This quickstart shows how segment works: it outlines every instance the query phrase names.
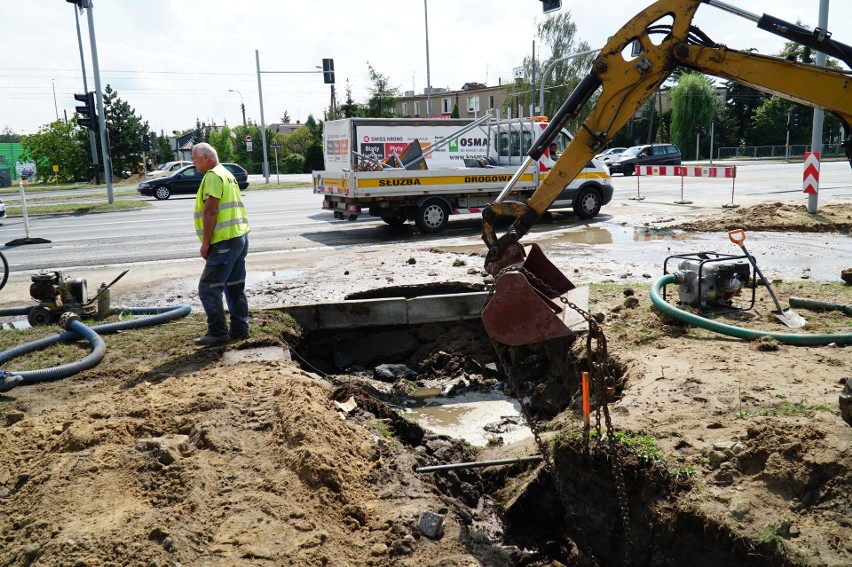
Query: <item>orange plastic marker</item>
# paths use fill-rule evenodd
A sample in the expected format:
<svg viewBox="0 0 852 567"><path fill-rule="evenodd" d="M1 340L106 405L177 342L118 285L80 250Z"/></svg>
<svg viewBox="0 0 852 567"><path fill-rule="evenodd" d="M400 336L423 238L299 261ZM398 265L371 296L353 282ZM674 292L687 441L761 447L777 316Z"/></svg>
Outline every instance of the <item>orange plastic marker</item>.
<svg viewBox="0 0 852 567"><path fill-rule="evenodd" d="M590 426L590 410L589 387L588 372L582 372L581 378L582 380L582 404L585 428Z"/></svg>

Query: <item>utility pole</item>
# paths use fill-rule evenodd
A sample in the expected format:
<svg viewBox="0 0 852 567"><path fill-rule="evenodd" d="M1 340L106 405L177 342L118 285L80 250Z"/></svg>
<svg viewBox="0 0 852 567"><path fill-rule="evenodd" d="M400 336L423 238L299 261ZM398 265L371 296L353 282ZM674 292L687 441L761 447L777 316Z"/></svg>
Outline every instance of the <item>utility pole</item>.
<svg viewBox="0 0 852 567"><path fill-rule="evenodd" d="M426 56L427 78L427 117L432 118L431 82L430 77L429 45L428 30L428 15L427 0L424 0L424 18L426 38Z"/></svg>
<svg viewBox="0 0 852 567"><path fill-rule="evenodd" d="M256 50L256 59L257 75L260 110L261 124L262 150L263 150L263 173L266 183L269 184L269 167L267 153L267 148L266 127L265 123L263 102L261 80L261 73L259 61L259 50Z"/></svg>
<svg viewBox="0 0 852 567"><path fill-rule="evenodd" d="M814 108L813 116L811 146L811 152L822 152L822 145L823 123L824 113L822 109ZM817 33L821 30L826 30L828 23L828 16L829 0L820 0L818 22ZM818 193L808 193L808 201L807 210L809 214L816 214L818 211ZM821 51L816 51L815 61L815 65L819 67L824 67L826 62L826 54Z"/></svg>
<svg viewBox="0 0 852 567"><path fill-rule="evenodd" d="M99 119L99 129L103 161L104 165L108 199L109 204L114 203L114 197L111 172L112 172L109 150L109 140L107 135L102 92L100 80L98 59L91 0L79 0L81 8L87 8L87 12L93 67L93 72L95 84L95 93L97 98Z"/></svg>
<svg viewBox="0 0 852 567"><path fill-rule="evenodd" d="M79 13L75 5L74 12L80 55L84 89L83 92L88 92L87 81L85 66L85 61L81 36L79 20ZM92 129L88 129L90 148L96 184L100 185L100 178L99 163L94 131Z"/></svg>
<svg viewBox="0 0 852 567"><path fill-rule="evenodd" d="M263 149L263 174L268 184L269 182L269 166L267 152L267 148L266 129L264 116L262 90L261 77L261 73L288 74L322 73L324 76L324 83L333 85L335 81L334 74L333 59L323 59L323 67L316 71L261 71L259 61L259 51L255 50L259 98L261 121L261 129ZM334 91L332 87L332 99L334 102ZM337 106L333 101L333 107Z"/></svg>

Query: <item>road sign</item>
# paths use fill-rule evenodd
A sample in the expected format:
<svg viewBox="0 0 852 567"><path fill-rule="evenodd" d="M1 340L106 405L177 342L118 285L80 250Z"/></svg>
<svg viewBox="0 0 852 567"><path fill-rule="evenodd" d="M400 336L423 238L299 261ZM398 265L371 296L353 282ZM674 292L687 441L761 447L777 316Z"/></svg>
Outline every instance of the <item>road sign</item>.
<svg viewBox="0 0 852 567"><path fill-rule="evenodd" d="M252 142L251 141L247 141L246 144L246 151L248 152L252 152L253 150Z"/></svg>
<svg viewBox="0 0 852 567"><path fill-rule="evenodd" d="M805 152L804 157L803 188L803 193L818 195L819 182L820 160L821 155L820 152Z"/></svg>
<svg viewBox="0 0 852 567"><path fill-rule="evenodd" d="M246 135L245 137L245 141L248 143L252 142L252 137L250 135Z"/></svg>

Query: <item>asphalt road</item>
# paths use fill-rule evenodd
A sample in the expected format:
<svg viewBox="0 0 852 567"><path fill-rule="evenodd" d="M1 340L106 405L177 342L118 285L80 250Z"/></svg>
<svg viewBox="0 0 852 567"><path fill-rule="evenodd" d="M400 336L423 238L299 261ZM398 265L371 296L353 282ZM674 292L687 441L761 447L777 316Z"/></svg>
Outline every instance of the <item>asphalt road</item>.
<svg viewBox="0 0 852 567"><path fill-rule="evenodd" d="M151 209L116 213L30 217L28 221L29 236L51 242L0 248L7 257L13 277L27 282L31 274L43 270L86 271L96 267L118 273L123 266L145 267L155 271L161 266L189 263L188 272L197 274L198 244L192 224L193 196L177 196L165 201L151 200ZM722 210L724 204L745 206L762 202L789 201L808 203L802 191L801 164L761 164L740 166L734 183L729 179L685 179L656 177L614 177L615 197L596 219L583 222L569 214L538 224L526 239L547 238L573 243L571 247L597 245L600 253L615 258L635 259L637 233L648 219L695 217ZM476 215L452 217L448 230L438 235L422 235L411 223L392 229L381 221L364 215L356 221L336 220L321 208L321 197L306 189L255 191L250 189L243 194L252 227L250 257L289 255L288 268L308 267L331 255L341 255L364 246L413 249L439 246L485 252L480 239L480 217ZM783 256L783 245L778 245L780 255L773 262L799 266L816 251L827 246L835 248L833 262L852 264L852 245L847 237L836 240L814 235L800 235L801 244L796 258ZM822 164L820 202L852 202L852 171L846 161ZM7 219L0 227L0 244L26 237L27 233L22 217ZM696 236L694 241L678 239L683 249L707 250L706 236ZM654 253L653 263L658 263L665 250ZM263 183L262 178L252 182L255 186Z"/></svg>

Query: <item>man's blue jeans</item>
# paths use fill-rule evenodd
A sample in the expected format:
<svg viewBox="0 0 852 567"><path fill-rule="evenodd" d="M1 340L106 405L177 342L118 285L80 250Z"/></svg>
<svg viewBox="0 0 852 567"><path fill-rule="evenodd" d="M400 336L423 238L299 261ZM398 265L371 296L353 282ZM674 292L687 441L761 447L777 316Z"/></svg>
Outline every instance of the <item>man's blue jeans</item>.
<svg viewBox="0 0 852 567"><path fill-rule="evenodd" d="M245 291L246 268L245 263L249 240L247 235L215 243L210 246L205 267L200 279L198 290L200 299L207 316L207 335L221 337L229 334L229 330L223 304L223 293L230 312L230 335L245 335L249 333L248 318L248 303Z"/></svg>

